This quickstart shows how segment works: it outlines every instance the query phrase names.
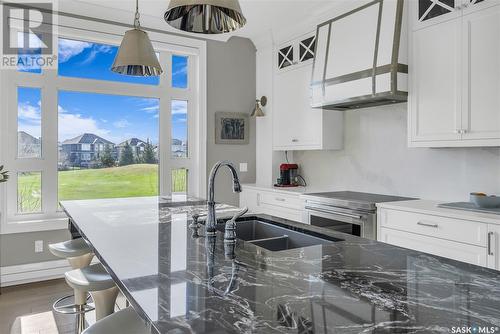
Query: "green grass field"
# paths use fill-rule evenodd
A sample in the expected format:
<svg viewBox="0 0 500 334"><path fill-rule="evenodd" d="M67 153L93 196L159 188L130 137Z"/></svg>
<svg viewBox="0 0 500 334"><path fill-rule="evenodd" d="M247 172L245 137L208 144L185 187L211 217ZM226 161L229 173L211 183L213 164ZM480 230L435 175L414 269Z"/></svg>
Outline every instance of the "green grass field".
<svg viewBox="0 0 500 334"><path fill-rule="evenodd" d="M110 198L142 196L151 196L158 195L158 165L154 164L137 164L128 166L97 169L87 169L64 171L59 171L58 175L59 179L59 200ZM25 173L19 176L18 187L18 212L29 212L40 211L40 173ZM187 170L182 169L172 171L173 192L186 192Z"/></svg>

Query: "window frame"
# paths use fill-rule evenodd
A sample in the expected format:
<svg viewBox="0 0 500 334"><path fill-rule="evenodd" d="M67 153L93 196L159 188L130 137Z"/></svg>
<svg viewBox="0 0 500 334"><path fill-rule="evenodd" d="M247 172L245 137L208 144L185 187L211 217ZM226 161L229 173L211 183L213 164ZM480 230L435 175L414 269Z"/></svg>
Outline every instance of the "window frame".
<svg viewBox="0 0 500 334"><path fill-rule="evenodd" d="M21 72L16 70L0 71L0 106L1 110L0 129L0 163L4 163L11 176L8 182L0 185L0 234L41 231L67 228L67 219L64 213L58 211L58 177L57 173L58 157L58 90L130 96L158 98L160 102L159 123L159 192L161 196L169 194L171 187L170 170L181 168L198 171L193 179L188 182L190 195L205 197L206 191L206 54L206 41L156 32L149 32L155 50L160 53L160 62L165 70L158 85L152 85L58 76L57 70L44 70L40 73ZM42 88L41 100L42 130L41 128L42 146L41 158L17 158L17 87L27 87ZM119 46L124 33L128 27L62 16L59 18L58 37ZM187 158L170 159L171 139L171 99L185 99L191 102L188 105L189 124L188 139L190 150L197 153ZM17 172L42 171L42 214L17 214ZM174 88L166 89L171 82L171 54L187 55L189 64L188 89ZM89 23L97 29L92 31L88 30Z"/></svg>

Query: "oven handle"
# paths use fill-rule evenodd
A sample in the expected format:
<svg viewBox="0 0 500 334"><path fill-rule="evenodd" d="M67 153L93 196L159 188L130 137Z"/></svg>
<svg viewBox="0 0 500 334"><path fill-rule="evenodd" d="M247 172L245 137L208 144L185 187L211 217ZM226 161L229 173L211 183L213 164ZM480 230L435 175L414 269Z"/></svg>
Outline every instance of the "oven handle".
<svg viewBox="0 0 500 334"><path fill-rule="evenodd" d="M318 208L309 206L305 206L305 208L306 210L315 211L323 213L337 215L351 218L361 220L362 218L362 216L345 213L327 210L323 210Z"/></svg>

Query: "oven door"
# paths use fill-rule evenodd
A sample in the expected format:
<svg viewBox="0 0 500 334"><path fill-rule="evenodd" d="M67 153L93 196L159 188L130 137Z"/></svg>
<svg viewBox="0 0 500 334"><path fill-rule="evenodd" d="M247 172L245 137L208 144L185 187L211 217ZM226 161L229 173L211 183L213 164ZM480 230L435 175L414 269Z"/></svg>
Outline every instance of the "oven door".
<svg viewBox="0 0 500 334"><path fill-rule="evenodd" d="M312 225L326 228L345 233L371 239L376 239L376 214L373 212L369 212L336 207L323 204L311 201L306 201L304 219L304 223Z"/></svg>

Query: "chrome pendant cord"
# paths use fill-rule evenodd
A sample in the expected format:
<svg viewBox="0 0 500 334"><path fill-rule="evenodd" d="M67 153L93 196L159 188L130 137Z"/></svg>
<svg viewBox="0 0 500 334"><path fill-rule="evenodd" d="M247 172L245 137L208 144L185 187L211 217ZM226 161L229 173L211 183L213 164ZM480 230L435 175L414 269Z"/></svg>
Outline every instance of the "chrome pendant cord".
<svg viewBox="0 0 500 334"><path fill-rule="evenodd" d="M134 20L134 28L136 29L140 29L140 15L139 11L138 0L136 0L136 8Z"/></svg>

